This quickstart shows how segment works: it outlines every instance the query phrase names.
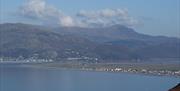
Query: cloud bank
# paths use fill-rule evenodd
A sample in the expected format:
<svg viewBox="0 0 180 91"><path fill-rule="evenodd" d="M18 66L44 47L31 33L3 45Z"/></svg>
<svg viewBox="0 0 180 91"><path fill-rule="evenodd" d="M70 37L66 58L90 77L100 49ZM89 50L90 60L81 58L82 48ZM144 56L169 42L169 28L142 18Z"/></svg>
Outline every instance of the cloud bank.
<svg viewBox="0 0 180 91"><path fill-rule="evenodd" d="M119 24L129 26L133 26L139 23L138 22L138 21L132 17L129 16L128 11L127 9L102 9L104 10L94 11L86 11L84 10L77 13L77 16L81 18L82 21L86 24L91 25L89 26L93 25L106 26L110 25L114 25Z"/></svg>
<svg viewBox="0 0 180 91"><path fill-rule="evenodd" d="M24 16L26 18L42 21L42 23L47 24L57 24L61 26L74 26L74 23L72 18L71 17L71 16L66 15L63 13L58 9L52 6L47 4L44 0L28 0L27 2L20 7L19 11L20 15Z"/></svg>
<svg viewBox="0 0 180 91"><path fill-rule="evenodd" d="M90 11L82 10L71 16L66 14L59 9L58 9L53 6L46 3L45 0L27 0L27 2L22 5L19 9L18 11L19 15L20 15L28 19L36 20L40 21L44 24L55 25L69 27L75 26L82 27L98 27L109 26L119 24L124 25L130 27L136 26L138 24L138 20L137 20L130 16L127 9L106 9L94 11Z"/></svg>

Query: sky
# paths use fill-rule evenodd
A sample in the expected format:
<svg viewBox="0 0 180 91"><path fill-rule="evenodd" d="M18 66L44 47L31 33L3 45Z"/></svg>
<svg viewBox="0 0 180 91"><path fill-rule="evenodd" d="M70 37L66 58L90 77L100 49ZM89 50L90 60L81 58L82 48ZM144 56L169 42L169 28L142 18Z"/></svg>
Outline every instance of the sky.
<svg viewBox="0 0 180 91"><path fill-rule="evenodd" d="M70 26L89 27L93 27L108 26L118 24L125 25L125 26L133 28L138 32L158 36L156 35L161 35L173 37L180 37L180 0L0 0L0 23L5 23L18 22L35 24L50 25L54 25L72 27Z"/></svg>

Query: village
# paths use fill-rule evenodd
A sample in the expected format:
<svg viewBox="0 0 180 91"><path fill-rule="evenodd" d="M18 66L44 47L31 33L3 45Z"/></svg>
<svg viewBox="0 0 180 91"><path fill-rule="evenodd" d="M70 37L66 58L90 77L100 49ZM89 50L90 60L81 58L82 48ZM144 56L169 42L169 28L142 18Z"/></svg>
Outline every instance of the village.
<svg viewBox="0 0 180 91"><path fill-rule="evenodd" d="M159 70L151 70L143 69L139 70L130 68L98 68L100 69L96 68L98 69L86 68L82 68L83 70L87 70L91 71L95 70L96 71L100 71L115 72L119 72L130 73L141 74L150 75L165 76L173 76L180 77L180 70L178 71L161 70L157 71Z"/></svg>
<svg viewBox="0 0 180 91"><path fill-rule="evenodd" d="M141 74L150 75L167 76L171 76L180 77L180 65L178 64L170 64L166 65L158 64L149 64L131 63L119 63L115 64L111 63L98 63L96 62L90 63L88 62L94 60L96 61L99 59L95 58L96 59L86 57L84 58L70 58L64 59L62 60L67 60L66 62L64 61L60 61L58 62L52 59L42 59L35 57L26 58L26 59L21 56L17 58L4 57L0 57L0 63L18 63L22 64L22 63L27 65L36 66L42 67L57 68L75 69L79 70L88 71L95 71L112 72L119 72L130 73ZM33 62L33 65L32 64Z"/></svg>
<svg viewBox="0 0 180 91"><path fill-rule="evenodd" d="M49 59L41 59L33 58L33 57L25 59L20 57L21 58L17 58L3 57L5 58L1 57L0 59L0 63L41 63L52 62L55 60Z"/></svg>

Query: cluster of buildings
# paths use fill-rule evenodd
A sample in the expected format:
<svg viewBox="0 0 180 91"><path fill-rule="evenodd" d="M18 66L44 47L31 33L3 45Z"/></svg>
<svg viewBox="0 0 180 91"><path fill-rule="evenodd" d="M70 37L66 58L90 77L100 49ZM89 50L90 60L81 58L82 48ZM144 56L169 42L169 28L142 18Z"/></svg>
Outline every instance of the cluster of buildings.
<svg viewBox="0 0 180 91"><path fill-rule="evenodd" d="M16 58L4 57L0 57L0 63L37 63L48 62L52 62L55 60L49 59L41 59L30 57L32 58L25 58L27 59L23 58Z"/></svg>
<svg viewBox="0 0 180 91"><path fill-rule="evenodd" d="M159 70L154 70L140 69L136 70L138 69L126 68L94 68L96 69L88 68L82 68L85 70L93 70L100 71L115 72L121 72L136 73L140 73L144 74L157 75L161 76L162 75L176 76L180 76L180 70L178 71L173 71L165 70L161 70L157 71Z"/></svg>

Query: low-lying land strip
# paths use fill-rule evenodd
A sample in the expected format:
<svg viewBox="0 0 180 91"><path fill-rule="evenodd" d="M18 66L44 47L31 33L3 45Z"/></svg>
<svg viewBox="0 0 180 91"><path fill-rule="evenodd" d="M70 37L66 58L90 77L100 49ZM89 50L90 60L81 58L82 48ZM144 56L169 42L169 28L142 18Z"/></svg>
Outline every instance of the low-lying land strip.
<svg viewBox="0 0 180 91"><path fill-rule="evenodd" d="M34 64L32 65L36 67L40 67L57 68L73 69L82 70L95 71L99 71L116 72L123 72L134 73L138 73L152 75L167 75L180 77L180 64L157 64L141 63L45 63L41 64Z"/></svg>

